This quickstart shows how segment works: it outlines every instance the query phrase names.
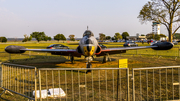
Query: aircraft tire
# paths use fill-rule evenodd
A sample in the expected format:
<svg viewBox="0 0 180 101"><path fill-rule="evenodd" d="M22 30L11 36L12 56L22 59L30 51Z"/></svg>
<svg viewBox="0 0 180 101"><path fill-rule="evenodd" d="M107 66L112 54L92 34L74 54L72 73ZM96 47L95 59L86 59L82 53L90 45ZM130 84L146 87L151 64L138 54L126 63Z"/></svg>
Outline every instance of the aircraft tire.
<svg viewBox="0 0 180 101"><path fill-rule="evenodd" d="M92 64L90 63L89 62L86 66L86 68L92 68Z"/></svg>
<svg viewBox="0 0 180 101"><path fill-rule="evenodd" d="M71 63L74 63L74 57L72 55L70 59Z"/></svg>

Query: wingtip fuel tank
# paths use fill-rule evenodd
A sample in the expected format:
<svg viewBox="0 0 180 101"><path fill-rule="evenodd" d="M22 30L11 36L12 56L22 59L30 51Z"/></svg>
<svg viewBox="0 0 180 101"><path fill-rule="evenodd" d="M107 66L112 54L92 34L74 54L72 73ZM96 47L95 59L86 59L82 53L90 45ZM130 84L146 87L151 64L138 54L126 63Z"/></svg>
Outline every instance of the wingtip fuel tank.
<svg viewBox="0 0 180 101"><path fill-rule="evenodd" d="M21 46L9 45L11 46L7 46L5 49L6 52L9 53L13 54L24 53L25 51L21 49L27 49L25 47Z"/></svg>
<svg viewBox="0 0 180 101"><path fill-rule="evenodd" d="M151 46L158 46L153 48L151 49L158 50L168 50L172 48L174 46L173 43L169 42L159 42L161 43L156 43Z"/></svg>

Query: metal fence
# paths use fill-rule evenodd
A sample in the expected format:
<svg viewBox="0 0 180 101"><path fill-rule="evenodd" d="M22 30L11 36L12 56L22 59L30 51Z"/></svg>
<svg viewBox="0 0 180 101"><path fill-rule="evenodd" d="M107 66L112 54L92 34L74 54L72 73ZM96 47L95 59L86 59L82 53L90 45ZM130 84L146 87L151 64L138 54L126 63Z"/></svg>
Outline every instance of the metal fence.
<svg viewBox="0 0 180 101"><path fill-rule="evenodd" d="M37 76L36 71L36 67L21 65L12 64L6 63L2 63L1 66L1 87L4 91L0 94L1 96L4 92L8 91L10 94L14 95L10 92L12 92L21 96L22 96L27 99L31 100L35 100L35 98L37 97L33 96L32 92L35 91L34 93L36 93L36 78ZM20 99L19 97L18 99ZM23 100L25 100L24 98Z"/></svg>
<svg viewBox="0 0 180 101"><path fill-rule="evenodd" d="M176 100L180 100L180 66L172 66L156 67L136 68L132 68L132 74L130 73L128 68L68 68L39 68L37 71L35 67L5 63L2 63L0 71L1 77L1 81L0 86L5 90L2 92L9 91L22 96L27 99L36 101L38 100L43 101L41 100L49 101L47 100L62 101L66 100L75 101L93 101L102 100L102 101L106 100L128 101L153 101Z"/></svg>
<svg viewBox="0 0 180 101"><path fill-rule="evenodd" d="M132 78L133 82L131 86L132 86L133 96L133 101L156 101L173 100L179 100L180 98L180 83L179 85L180 79L180 66L169 66L167 67L159 67L141 68L133 68L132 71Z"/></svg>
<svg viewBox="0 0 180 101"><path fill-rule="evenodd" d="M51 100L59 99L58 100L79 101L95 101L100 100L104 101L104 100L108 101L112 101L117 100L122 101L126 100L127 101L129 100L129 69L127 68L92 68L88 69L84 68L41 68L37 71L39 71L39 80L40 100ZM46 95L47 93L48 91L48 95Z"/></svg>

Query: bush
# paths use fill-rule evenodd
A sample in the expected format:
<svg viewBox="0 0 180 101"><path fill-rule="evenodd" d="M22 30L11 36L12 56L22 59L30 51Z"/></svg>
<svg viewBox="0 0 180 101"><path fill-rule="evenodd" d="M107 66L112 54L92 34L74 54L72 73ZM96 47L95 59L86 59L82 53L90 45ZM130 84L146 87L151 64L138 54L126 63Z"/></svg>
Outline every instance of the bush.
<svg viewBox="0 0 180 101"><path fill-rule="evenodd" d="M0 37L0 42L7 42L7 38L5 37Z"/></svg>

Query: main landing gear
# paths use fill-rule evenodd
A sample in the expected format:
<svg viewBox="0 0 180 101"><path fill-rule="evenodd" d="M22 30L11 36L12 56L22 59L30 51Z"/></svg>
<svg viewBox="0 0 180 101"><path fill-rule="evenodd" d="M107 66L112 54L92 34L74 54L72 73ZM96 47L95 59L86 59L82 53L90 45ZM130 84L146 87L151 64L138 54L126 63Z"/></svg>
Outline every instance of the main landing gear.
<svg viewBox="0 0 180 101"><path fill-rule="evenodd" d="M70 56L70 59L71 63L74 63L74 57L72 56Z"/></svg>
<svg viewBox="0 0 180 101"><path fill-rule="evenodd" d="M107 61L111 61L111 59L108 53L105 55L104 54L103 63L106 63Z"/></svg>

